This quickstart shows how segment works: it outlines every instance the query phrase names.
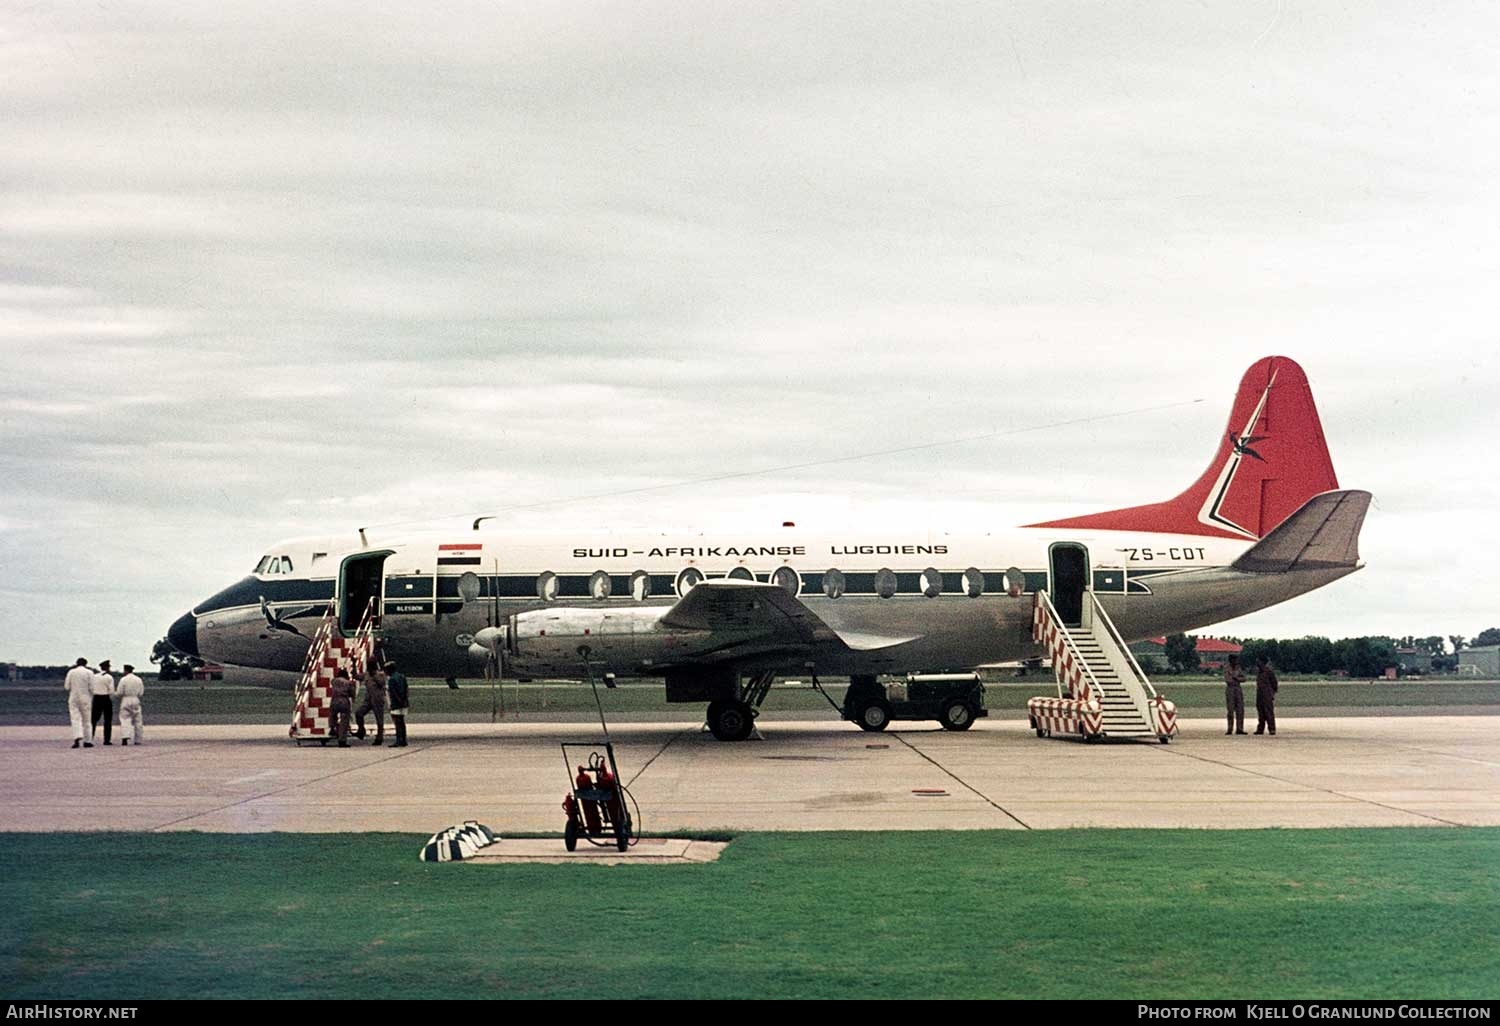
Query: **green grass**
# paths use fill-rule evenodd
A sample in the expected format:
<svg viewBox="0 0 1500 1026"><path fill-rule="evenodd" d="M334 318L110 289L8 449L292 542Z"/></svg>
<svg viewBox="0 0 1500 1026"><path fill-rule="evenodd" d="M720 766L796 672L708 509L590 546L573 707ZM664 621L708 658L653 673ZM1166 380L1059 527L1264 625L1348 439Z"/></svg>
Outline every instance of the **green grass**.
<svg viewBox="0 0 1500 1026"><path fill-rule="evenodd" d="M0 923L0 992L11 998L274 997L1047 997L1179 998L1224 997L1474 998L1500 990L1500 828L1274 831L1107 831L750 835L735 840L718 863L686 866L479 866L422 864L414 856L422 838L392 835L0 835L9 912Z"/></svg>
<svg viewBox="0 0 1500 1026"><path fill-rule="evenodd" d="M1500 683L1449 680L1406 683L1355 681L1293 681L1284 683L1277 698L1279 709L1302 709L1363 711L1413 709L1434 710L1485 707L1500 711ZM426 721L488 722L496 708L503 708L507 718L535 716L594 716L595 708L591 689L577 683L507 684L499 692L483 682L466 682L453 691L439 681L415 680L412 698L414 713ZM291 693L266 688L190 683L149 684L145 713L151 723L284 723L290 721ZM0 685L0 724L66 723L66 707L62 687L29 682ZM661 683L644 680L601 691L605 711L612 719L639 713L691 720L702 717L700 704L668 704ZM1223 683L1162 677L1155 682L1159 690L1191 716L1223 713ZM987 703L994 717L1022 718L1028 697L1054 693L1051 678L1037 675L986 685ZM789 714L836 716L823 697L806 687L776 687L764 706L769 716ZM827 688L835 701L842 701L842 684ZM1248 708L1254 705L1254 685L1245 686Z"/></svg>

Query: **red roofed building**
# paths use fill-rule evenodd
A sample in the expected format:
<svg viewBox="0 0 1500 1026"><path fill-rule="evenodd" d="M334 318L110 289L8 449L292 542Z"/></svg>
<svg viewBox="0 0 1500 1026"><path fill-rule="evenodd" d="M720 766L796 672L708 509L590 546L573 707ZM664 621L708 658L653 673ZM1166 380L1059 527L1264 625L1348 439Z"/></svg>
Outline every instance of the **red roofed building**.
<svg viewBox="0 0 1500 1026"><path fill-rule="evenodd" d="M1229 654L1239 655L1243 647L1236 643L1210 637L1196 637L1195 648L1202 668L1212 670L1222 669ZM1138 660L1143 655L1165 660L1165 650L1166 638L1162 636L1135 643L1129 646L1131 650Z"/></svg>

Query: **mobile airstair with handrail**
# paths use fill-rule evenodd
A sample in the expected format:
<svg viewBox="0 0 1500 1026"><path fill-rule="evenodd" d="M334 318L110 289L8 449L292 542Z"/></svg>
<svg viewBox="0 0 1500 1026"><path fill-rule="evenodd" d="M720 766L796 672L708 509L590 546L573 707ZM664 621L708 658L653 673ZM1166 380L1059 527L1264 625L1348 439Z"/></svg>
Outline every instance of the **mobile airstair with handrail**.
<svg viewBox="0 0 1500 1026"><path fill-rule="evenodd" d="M1031 726L1041 738L1055 733L1079 735L1089 740L1101 738L1155 738L1166 744L1178 729L1175 705L1157 693L1094 593L1085 590L1079 623L1070 625L1062 620L1046 590L1034 594L1032 627L1033 639L1042 645L1051 663L1059 690L1056 697L1034 697L1027 703Z"/></svg>
<svg viewBox="0 0 1500 1026"><path fill-rule="evenodd" d="M313 637L295 693L294 710L288 736L300 745L306 740L326 744L331 738L331 686L336 671L341 667L348 673L367 667L375 653L375 602L373 597L368 603L355 632L346 638L339 632L336 604L332 602Z"/></svg>

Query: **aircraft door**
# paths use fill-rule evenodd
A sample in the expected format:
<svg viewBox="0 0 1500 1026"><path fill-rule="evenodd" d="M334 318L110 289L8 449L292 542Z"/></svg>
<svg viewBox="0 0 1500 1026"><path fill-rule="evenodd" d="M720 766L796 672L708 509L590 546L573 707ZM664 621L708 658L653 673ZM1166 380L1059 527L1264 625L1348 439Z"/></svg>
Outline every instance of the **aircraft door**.
<svg viewBox="0 0 1500 1026"><path fill-rule="evenodd" d="M1083 596L1089 585L1089 561L1086 548L1079 543L1061 542L1052 545L1049 552L1050 566L1050 586L1051 598L1063 623L1069 626L1078 626L1082 623Z"/></svg>
<svg viewBox="0 0 1500 1026"><path fill-rule="evenodd" d="M377 626L382 610L383 565L390 551L354 555L345 559L340 569L339 588L339 626L345 634L357 631L366 610L372 603Z"/></svg>

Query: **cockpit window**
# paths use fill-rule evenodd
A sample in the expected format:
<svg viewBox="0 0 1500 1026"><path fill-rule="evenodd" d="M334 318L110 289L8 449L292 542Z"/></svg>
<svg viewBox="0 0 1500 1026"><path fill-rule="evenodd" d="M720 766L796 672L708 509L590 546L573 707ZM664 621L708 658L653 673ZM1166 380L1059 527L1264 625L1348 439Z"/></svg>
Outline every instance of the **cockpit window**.
<svg viewBox="0 0 1500 1026"><path fill-rule="evenodd" d="M289 556L281 556L269 555L262 558L251 573L258 575L277 575L293 573L293 565Z"/></svg>

